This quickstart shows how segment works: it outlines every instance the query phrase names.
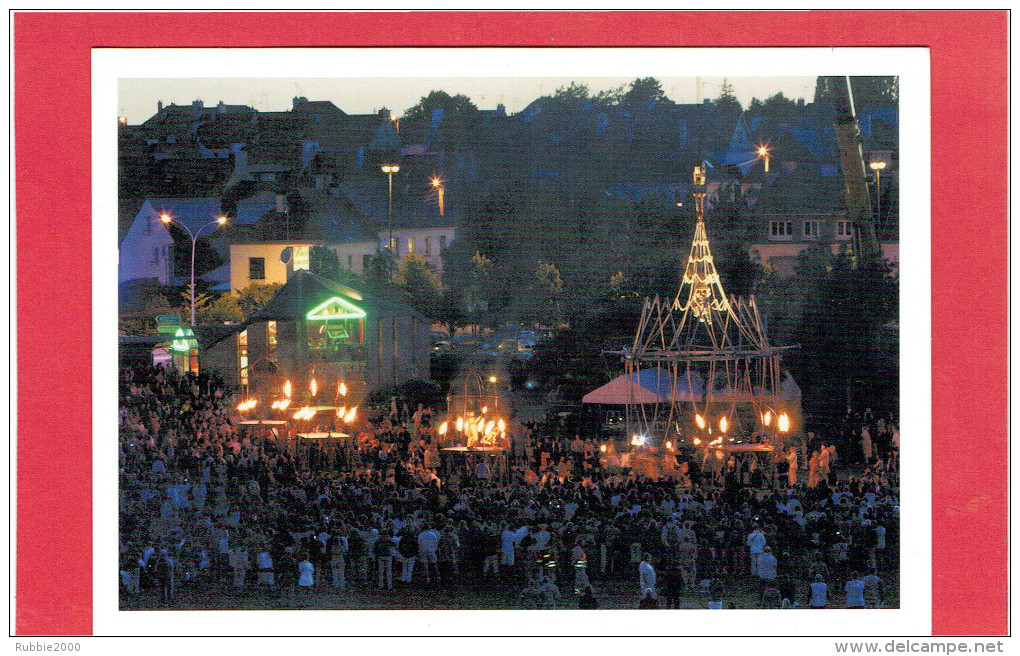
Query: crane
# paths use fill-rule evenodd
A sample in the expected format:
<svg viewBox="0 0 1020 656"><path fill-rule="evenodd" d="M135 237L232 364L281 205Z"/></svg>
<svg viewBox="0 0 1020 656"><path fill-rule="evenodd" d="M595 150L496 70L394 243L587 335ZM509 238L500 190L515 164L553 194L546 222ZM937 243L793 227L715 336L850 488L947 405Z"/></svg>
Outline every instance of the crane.
<svg viewBox="0 0 1020 656"><path fill-rule="evenodd" d="M829 88L832 94L836 118L834 125L844 179L847 217L852 223L852 230L854 253L859 259L867 259L880 253L868 187L868 179L862 149L862 140L849 76L837 76L829 78Z"/></svg>

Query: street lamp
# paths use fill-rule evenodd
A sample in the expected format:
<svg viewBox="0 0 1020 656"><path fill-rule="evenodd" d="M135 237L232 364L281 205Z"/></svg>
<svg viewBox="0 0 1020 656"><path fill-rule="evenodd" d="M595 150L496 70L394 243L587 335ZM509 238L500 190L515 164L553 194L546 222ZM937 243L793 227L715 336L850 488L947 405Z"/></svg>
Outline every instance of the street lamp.
<svg viewBox="0 0 1020 656"><path fill-rule="evenodd" d="M438 204L441 217L444 216L444 188L441 179L435 176L431 181L432 186L437 190L438 196Z"/></svg>
<svg viewBox="0 0 1020 656"><path fill-rule="evenodd" d="M757 153L758 157L764 159L764 172L769 173L769 158L770 154L768 148L764 145L757 148Z"/></svg>
<svg viewBox="0 0 1020 656"><path fill-rule="evenodd" d="M388 190L388 211L389 233L388 248L393 252L392 219L392 187L393 175L399 172L400 168L399 165L393 164L383 164L381 167L382 172L387 174L389 183Z"/></svg>
<svg viewBox="0 0 1020 656"><path fill-rule="evenodd" d="M191 327L195 326L195 288L194 284L195 256L197 240L202 231L209 226L221 226L225 225L228 219L226 215L220 215L214 220L200 227L194 234L187 225L172 218L169 213L164 212L159 215L160 221L165 225L174 224L183 229L188 233L192 240L191 259L190 288L191 314Z"/></svg>
<svg viewBox="0 0 1020 656"><path fill-rule="evenodd" d="M881 172L886 167L886 163L883 161L873 161L868 165L876 173L876 186L877 208L877 213L880 220L881 218L881 205L880 178Z"/></svg>

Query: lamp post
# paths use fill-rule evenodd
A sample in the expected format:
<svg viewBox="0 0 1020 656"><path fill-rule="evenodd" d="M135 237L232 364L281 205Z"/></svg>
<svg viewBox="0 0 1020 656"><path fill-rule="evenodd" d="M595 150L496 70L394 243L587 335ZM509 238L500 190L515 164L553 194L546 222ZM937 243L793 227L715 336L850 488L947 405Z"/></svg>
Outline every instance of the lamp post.
<svg viewBox="0 0 1020 656"><path fill-rule="evenodd" d="M876 173L876 189L877 211L879 221L881 218L881 199L880 180L881 172L886 166L886 162L882 161L873 161L868 165Z"/></svg>
<svg viewBox="0 0 1020 656"><path fill-rule="evenodd" d="M770 154L768 148L765 146L761 146L757 149L757 153L759 157L764 159L764 172L769 173L769 168Z"/></svg>
<svg viewBox="0 0 1020 656"><path fill-rule="evenodd" d="M438 205L441 216L444 216L444 188L442 184L442 180L438 177L434 177L431 181L432 186L437 190L438 196Z"/></svg>
<svg viewBox="0 0 1020 656"><path fill-rule="evenodd" d="M228 218L224 215L221 215L214 220L200 227L194 234L187 225L172 218L169 213L164 212L159 215L160 220L164 225L168 225L172 223L183 229L188 233L192 240L191 259L190 286L191 318L190 325L195 327L195 288L194 284L195 256L197 240L202 231L209 226L222 226L226 224Z"/></svg>
<svg viewBox="0 0 1020 656"><path fill-rule="evenodd" d="M382 172L388 174L388 213L389 233L387 247L393 252L392 221L392 187L393 175L401 170L398 164L385 164L381 166Z"/></svg>

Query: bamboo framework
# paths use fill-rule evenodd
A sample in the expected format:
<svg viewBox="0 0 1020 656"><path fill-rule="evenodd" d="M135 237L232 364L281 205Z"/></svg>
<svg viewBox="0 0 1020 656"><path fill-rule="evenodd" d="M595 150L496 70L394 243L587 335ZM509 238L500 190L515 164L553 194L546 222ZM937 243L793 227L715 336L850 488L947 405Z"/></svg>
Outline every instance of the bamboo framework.
<svg viewBox="0 0 1020 656"><path fill-rule="evenodd" d="M697 166L694 177L697 222L691 248L679 290L672 302L658 298L645 299L632 348L617 352L624 356L626 374L634 383L653 379L664 401L652 404L636 402L633 384L626 407L626 427L637 443L650 439L681 441L688 437L699 438L697 443L718 444L735 435L757 435L780 448L784 433L790 429L781 388L780 354L789 347L775 347L768 341L765 326L753 296L746 299L727 296L715 266L704 221L705 173Z"/></svg>

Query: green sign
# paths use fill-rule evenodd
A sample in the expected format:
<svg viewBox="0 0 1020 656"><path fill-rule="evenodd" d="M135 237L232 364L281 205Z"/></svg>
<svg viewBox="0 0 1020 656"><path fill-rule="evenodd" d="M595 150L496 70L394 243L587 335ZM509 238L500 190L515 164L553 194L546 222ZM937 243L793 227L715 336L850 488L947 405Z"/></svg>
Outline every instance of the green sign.
<svg viewBox="0 0 1020 656"><path fill-rule="evenodd" d="M157 324L181 324L181 315L157 315L156 320Z"/></svg>
<svg viewBox="0 0 1020 656"><path fill-rule="evenodd" d="M361 309L339 297L333 297L314 308L306 314L306 320L319 320L324 321L346 319L355 319L364 318L367 314Z"/></svg>

